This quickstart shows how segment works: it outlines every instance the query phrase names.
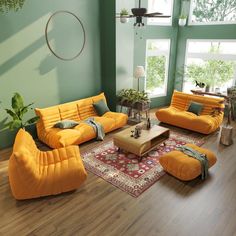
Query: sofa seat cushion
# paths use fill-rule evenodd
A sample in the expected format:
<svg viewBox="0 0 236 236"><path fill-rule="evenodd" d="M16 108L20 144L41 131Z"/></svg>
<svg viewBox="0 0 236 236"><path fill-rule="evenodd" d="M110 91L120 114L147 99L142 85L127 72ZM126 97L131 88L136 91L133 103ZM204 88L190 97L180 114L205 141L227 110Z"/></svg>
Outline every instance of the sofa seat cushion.
<svg viewBox="0 0 236 236"><path fill-rule="evenodd" d="M96 133L93 128L93 127L88 124L86 124L85 119L84 121L80 121L78 125L72 129L68 129L64 130L57 128L52 128L47 131L45 137L49 146L54 148L58 148L71 145L78 145L85 142L90 140L96 138ZM115 120L111 118L103 117L92 117L94 118L96 122L100 123L103 127L104 128L104 132L107 133L115 129Z"/></svg>
<svg viewBox="0 0 236 236"><path fill-rule="evenodd" d="M178 109L171 106L171 107L160 109L156 114L157 118L162 122L163 122L180 127L191 130L199 132L204 134L208 134L213 132L219 127L222 122L223 118L223 114L218 116L214 117L210 115L202 115L198 116L195 114L187 111L183 111Z"/></svg>
<svg viewBox="0 0 236 236"><path fill-rule="evenodd" d="M127 115L123 113L112 112L108 112L104 114L103 117L110 118L114 120L115 122L115 124L114 129L120 128L127 124L128 118L128 116Z"/></svg>
<svg viewBox="0 0 236 236"><path fill-rule="evenodd" d="M170 152L160 157L160 163L164 169L165 171L179 179L185 181L193 180L201 174L201 165L199 161L191 157L190 157L182 152L177 150ZM186 144L186 146L188 146L192 148L201 153L202 153L206 154L209 164L209 168L213 166L216 162L217 160L215 154L211 151L207 149L200 147L197 146L193 144Z"/></svg>
<svg viewBox="0 0 236 236"><path fill-rule="evenodd" d="M82 131L84 130L80 129L77 129L77 127L76 127L72 129L64 129L64 130L57 128L52 128L48 130L44 133L44 142L48 144L51 148L58 148L67 146L71 145L75 145L81 143L83 139ZM93 133L92 129L89 133Z"/></svg>
<svg viewBox="0 0 236 236"><path fill-rule="evenodd" d="M94 117L95 121L101 124L103 128L105 133L107 133L115 129L115 120L111 118L103 117Z"/></svg>

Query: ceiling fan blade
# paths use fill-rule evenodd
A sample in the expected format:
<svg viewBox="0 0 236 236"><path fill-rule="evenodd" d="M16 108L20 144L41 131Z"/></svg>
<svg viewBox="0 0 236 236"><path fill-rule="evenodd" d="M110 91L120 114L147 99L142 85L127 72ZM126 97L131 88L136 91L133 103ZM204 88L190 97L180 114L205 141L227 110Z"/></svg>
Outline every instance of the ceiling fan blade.
<svg viewBox="0 0 236 236"><path fill-rule="evenodd" d="M132 18L136 16L133 15L128 15L124 17L128 18ZM122 18L122 15L121 17L119 13L118 15L120 16L116 16L116 18Z"/></svg>
<svg viewBox="0 0 236 236"><path fill-rule="evenodd" d="M172 16L164 15L148 15L150 16L146 16L144 17L153 18L169 18Z"/></svg>
<svg viewBox="0 0 236 236"><path fill-rule="evenodd" d="M158 12L154 12L152 13L146 13L145 16L154 15L163 15L163 13Z"/></svg>

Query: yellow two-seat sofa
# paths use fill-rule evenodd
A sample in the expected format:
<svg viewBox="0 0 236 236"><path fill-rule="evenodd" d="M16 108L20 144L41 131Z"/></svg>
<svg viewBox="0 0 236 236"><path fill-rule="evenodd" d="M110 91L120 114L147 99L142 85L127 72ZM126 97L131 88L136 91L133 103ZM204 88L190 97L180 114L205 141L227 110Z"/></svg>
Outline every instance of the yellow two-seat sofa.
<svg viewBox="0 0 236 236"><path fill-rule="evenodd" d="M224 108L224 103L223 105L224 99L222 98L218 98L203 96L196 95L175 91L174 91L171 102L171 105L167 108L160 109L155 113L159 121L176 126L194 131L205 134L209 134L213 132L218 129L221 124L223 120L224 113L219 111ZM199 116L193 113L187 111L189 106L191 102L197 102L203 104L203 108Z"/></svg>
<svg viewBox="0 0 236 236"><path fill-rule="evenodd" d="M103 92L99 95L75 101L68 103L63 104L42 109L36 108L35 111L40 118L36 125L37 129L38 138L47 145L52 148L58 148L67 146L72 145L77 145L83 143L92 139L96 137L96 134L93 128L84 122L83 121L90 117L94 117L95 121L99 123L103 126L105 134L106 133L122 127L127 123L128 118L126 114L114 112L107 112L102 116L98 116L92 104L103 99L106 103L106 98ZM78 125L72 129L64 129L54 128L54 126L57 122L62 120L73 120L79 122L79 125Z"/></svg>

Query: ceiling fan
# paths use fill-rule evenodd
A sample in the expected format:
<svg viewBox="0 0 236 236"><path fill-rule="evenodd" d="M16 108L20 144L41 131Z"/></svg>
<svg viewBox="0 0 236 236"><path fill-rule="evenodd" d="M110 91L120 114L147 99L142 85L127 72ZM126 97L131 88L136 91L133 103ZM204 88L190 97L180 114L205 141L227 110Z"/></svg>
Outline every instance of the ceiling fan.
<svg viewBox="0 0 236 236"><path fill-rule="evenodd" d="M162 15L164 14L159 12L147 13L147 8L142 8L141 5L141 0L139 0L139 7L137 8L133 8L131 9L132 15L128 15L124 17L129 18L136 18L136 20L134 24L134 26L136 26L140 27L144 26L143 19L143 17L149 18L153 17L157 18L167 18L171 17L167 15ZM122 16L121 17L120 13L117 13L117 18L121 18Z"/></svg>

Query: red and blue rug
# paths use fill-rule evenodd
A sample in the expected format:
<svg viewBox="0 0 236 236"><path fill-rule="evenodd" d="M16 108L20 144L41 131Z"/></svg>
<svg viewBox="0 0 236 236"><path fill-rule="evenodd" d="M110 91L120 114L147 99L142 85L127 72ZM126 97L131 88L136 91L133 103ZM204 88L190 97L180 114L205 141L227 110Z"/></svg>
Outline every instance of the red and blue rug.
<svg viewBox="0 0 236 236"><path fill-rule="evenodd" d="M187 143L193 143L200 146L205 142L201 139L189 136L172 132L171 131L170 137L166 142L165 140L165 145L161 144L155 149L144 156L141 162L138 161L138 157L136 155L122 151L119 153L117 147L113 145L113 140L104 141L97 147L93 149L86 152L82 152L82 156L84 164L87 170L102 178L108 182L134 197L137 197L141 194L151 186L165 174L163 169L159 162L160 156L173 150L177 147L183 145Z"/></svg>

